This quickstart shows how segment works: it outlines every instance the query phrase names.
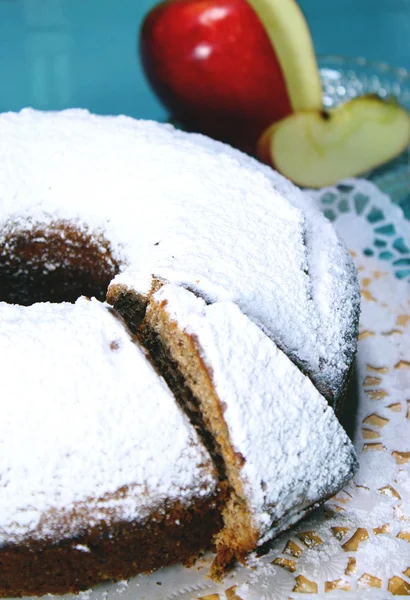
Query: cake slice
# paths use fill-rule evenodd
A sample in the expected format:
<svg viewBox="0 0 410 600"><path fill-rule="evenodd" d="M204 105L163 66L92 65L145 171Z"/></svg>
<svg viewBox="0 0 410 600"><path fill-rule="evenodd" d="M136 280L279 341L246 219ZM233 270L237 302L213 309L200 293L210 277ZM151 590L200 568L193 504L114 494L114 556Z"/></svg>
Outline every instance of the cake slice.
<svg viewBox="0 0 410 600"><path fill-rule="evenodd" d="M321 502L335 494L356 473L357 461L353 447L331 408L310 381L258 326L242 313L236 305L228 301L209 304L186 289L166 283L152 295L140 332L141 339L173 392L202 436L218 467L220 479L228 482L229 497L223 510L224 527L215 537L217 553L211 574L218 579L230 563L236 560L243 561L248 553L289 527Z"/></svg>
<svg viewBox="0 0 410 600"><path fill-rule="evenodd" d="M0 597L26 596L75 592L89 588L107 579L124 579L180 561L190 561L209 546L221 523L219 506L224 498L212 460L186 416L177 405L171 392L147 358L146 353L110 308L94 299L81 298L74 304L37 303L27 308L0 302L2 386L0 436Z"/></svg>

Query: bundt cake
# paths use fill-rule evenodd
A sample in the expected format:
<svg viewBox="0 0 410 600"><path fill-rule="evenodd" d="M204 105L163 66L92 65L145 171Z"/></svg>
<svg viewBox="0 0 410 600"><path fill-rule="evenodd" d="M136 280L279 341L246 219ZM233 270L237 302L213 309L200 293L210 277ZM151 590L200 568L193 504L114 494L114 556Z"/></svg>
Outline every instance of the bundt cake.
<svg viewBox="0 0 410 600"><path fill-rule="evenodd" d="M357 468L354 450L332 411L343 394L355 354L360 296L352 261L332 227L296 188L268 168L223 144L174 130L171 126L119 117L99 117L77 109L49 114L27 109L19 114L0 114L0 356L3 388L0 432L0 596L78 591L107 578L123 578L194 556L212 543L218 552L212 573L218 578L227 565L286 528L344 485Z"/></svg>

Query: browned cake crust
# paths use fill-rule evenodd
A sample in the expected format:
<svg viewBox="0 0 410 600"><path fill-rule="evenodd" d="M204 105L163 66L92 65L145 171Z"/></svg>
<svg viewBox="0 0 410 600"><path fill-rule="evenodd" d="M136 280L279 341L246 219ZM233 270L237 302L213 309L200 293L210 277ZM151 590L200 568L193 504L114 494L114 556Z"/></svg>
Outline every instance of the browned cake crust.
<svg viewBox="0 0 410 600"><path fill-rule="evenodd" d="M165 513L153 513L145 523L119 523L114 527L108 528L101 525L76 538L57 543L32 541L25 544L9 545L0 548L0 597L40 596L49 593L57 594L74 593L88 589L105 580L123 580L142 572L148 572L180 561L184 562L196 557L200 551L210 547L212 538L221 526L220 508L225 492L221 491L219 496L196 502L188 508L176 503Z"/></svg>

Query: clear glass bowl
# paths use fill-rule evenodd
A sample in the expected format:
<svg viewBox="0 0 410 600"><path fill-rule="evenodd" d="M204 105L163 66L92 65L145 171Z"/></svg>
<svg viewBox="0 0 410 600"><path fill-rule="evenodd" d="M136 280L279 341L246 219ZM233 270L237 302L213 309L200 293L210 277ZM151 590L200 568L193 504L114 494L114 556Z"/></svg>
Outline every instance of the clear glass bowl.
<svg viewBox="0 0 410 600"><path fill-rule="evenodd" d="M362 58L349 58L338 56L318 56L324 94L324 105L329 108L364 94L374 93L384 98L395 97L400 104L410 112L410 72L402 68L394 68L384 63L375 63ZM401 205L407 218L410 218L410 152L408 148L403 154L393 161L365 175L396 202Z"/></svg>

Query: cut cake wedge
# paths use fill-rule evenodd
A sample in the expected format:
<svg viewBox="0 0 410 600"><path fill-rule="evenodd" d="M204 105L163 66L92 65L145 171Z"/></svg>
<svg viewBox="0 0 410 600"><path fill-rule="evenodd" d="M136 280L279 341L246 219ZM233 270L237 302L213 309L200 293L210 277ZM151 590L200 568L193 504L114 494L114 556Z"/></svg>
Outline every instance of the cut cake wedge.
<svg viewBox="0 0 410 600"><path fill-rule="evenodd" d="M171 389L202 435L219 469L219 477L228 481L230 495L223 511L224 526L215 539L217 554L212 571L212 576L218 579L233 560L244 561L248 553L291 526L319 504L336 493L351 479L357 468L357 460L352 444L330 407L311 382L255 323L230 302L207 303L186 289L166 283L152 295L140 332L141 338Z"/></svg>

